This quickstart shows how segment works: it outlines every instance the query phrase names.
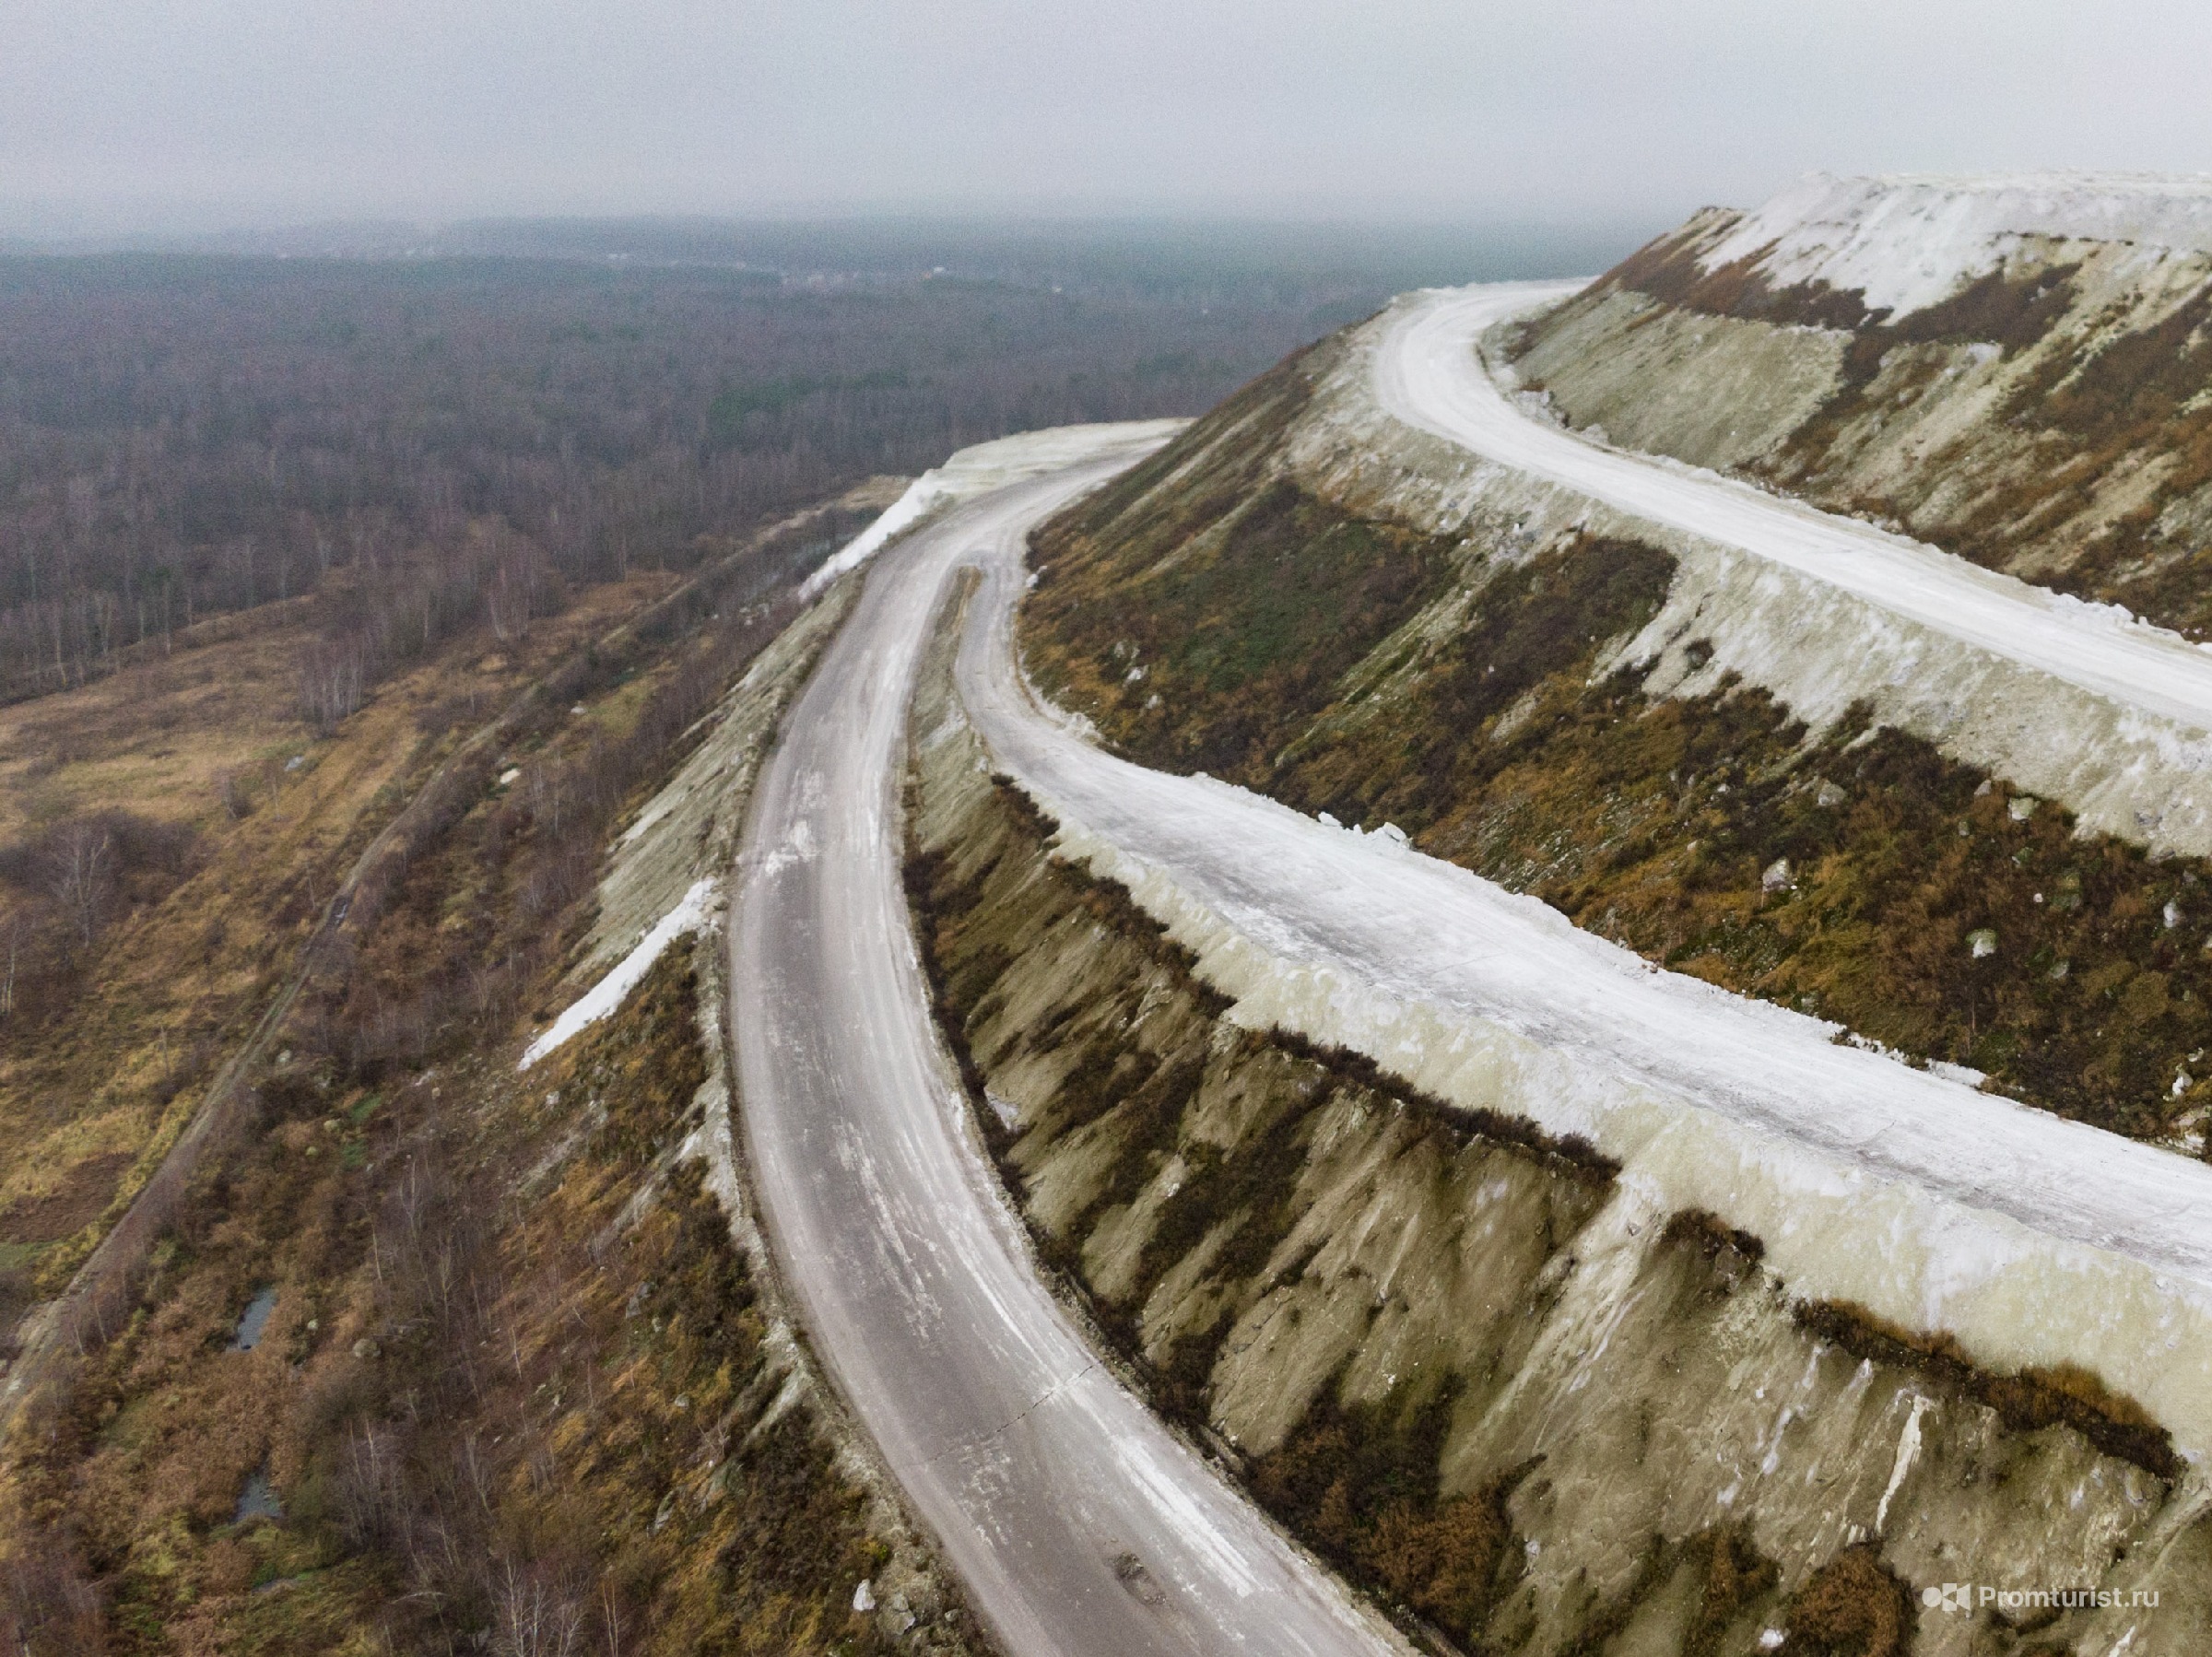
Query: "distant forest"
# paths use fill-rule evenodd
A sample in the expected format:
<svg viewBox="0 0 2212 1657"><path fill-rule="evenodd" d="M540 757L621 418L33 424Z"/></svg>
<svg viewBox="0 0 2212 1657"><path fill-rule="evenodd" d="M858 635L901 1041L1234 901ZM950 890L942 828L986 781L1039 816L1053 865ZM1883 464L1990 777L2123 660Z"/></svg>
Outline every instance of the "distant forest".
<svg viewBox="0 0 2212 1657"><path fill-rule="evenodd" d="M324 626L347 675L368 679L460 627L557 604L566 583L598 582L641 565L684 569L725 537L875 473L916 473L962 444L1048 424L1199 412L1290 350L1415 283L1545 271L1585 262L1583 250L1536 242L1207 233L982 231L891 226L788 228L740 246L709 226L464 226L429 257L385 236L355 257L149 253L0 258L0 696L12 699L80 684L127 648L166 640L199 620L339 584Z"/></svg>

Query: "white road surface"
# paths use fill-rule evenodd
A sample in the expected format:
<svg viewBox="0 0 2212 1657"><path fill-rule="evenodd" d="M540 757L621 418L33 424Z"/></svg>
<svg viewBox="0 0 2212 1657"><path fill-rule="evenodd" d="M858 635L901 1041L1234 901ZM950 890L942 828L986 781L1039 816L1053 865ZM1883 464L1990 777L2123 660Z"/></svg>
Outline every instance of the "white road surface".
<svg viewBox="0 0 2212 1657"><path fill-rule="evenodd" d="M979 558L994 578L975 613L959 667L963 704L1001 763L1092 834L1171 877L1185 893L1279 959L1501 1028L1625 1081L1935 1194L1948 1204L2009 1216L2032 1232L2111 1252L2212 1287L2212 1166L2043 1112L1833 1039L1837 1027L1653 967L1630 951L1577 927L1549 908L1384 836L1330 827L1255 793L1212 780L1159 773L1105 754L1032 700L1013 664L1007 619L1022 548L1011 521Z"/></svg>
<svg viewBox="0 0 2212 1657"><path fill-rule="evenodd" d="M1124 446L1114 458L1003 489L891 546L796 705L755 796L731 933L733 1014L747 1146L765 1219L816 1348L1008 1657L1244 1651L1257 1657L1339 1657L1406 1650L1388 1628L1278 1536L1252 1507L1118 1383L1041 1283L974 1133L928 1015L900 883L899 791L904 719L927 622L959 558L974 545L1018 546L1026 526L1142 452Z"/></svg>
<svg viewBox="0 0 2212 1657"><path fill-rule="evenodd" d="M2014 660L2106 699L2212 733L2212 655L2170 631L2126 619L2112 607L2082 603L1849 518L1833 516L1715 474L1602 446L1523 411L1484 370L1474 344L1491 324L1565 297L1571 286L1512 284L1429 291L1401 301L1373 360L1373 392L1384 410L1404 423L1537 477L1566 485L1627 512L1735 547L1822 581L1924 629Z"/></svg>

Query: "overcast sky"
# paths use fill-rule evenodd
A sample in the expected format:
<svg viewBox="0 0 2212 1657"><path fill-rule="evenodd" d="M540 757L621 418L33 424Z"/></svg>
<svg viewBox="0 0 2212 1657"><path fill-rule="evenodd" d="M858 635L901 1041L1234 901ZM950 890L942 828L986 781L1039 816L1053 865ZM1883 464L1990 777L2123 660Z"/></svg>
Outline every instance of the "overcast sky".
<svg viewBox="0 0 2212 1657"><path fill-rule="evenodd" d="M0 0L0 229L153 227L387 216L429 219L483 214L900 210L1068 214L1171 213L1664 225L1702 203L1752 204L1802 171L2084 167L2212 171L2212 4L2186 0Z"/></svg>

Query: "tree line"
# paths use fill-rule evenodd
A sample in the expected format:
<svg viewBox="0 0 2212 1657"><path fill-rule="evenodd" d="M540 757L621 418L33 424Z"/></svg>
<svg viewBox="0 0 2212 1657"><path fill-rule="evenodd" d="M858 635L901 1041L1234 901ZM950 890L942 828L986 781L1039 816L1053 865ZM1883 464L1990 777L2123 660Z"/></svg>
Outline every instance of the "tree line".
<svg viewBox="0 0 2212 1657"><path fill-rule="evenodd" d="M0 260L0 697L39 694L82 683L134 647L161 649L206 618L343 586L353 612L333 633L344 641L301 667L312 717L342 717L378 662L404 655L453 629L556 604L561 582L599 582L638 566L688 567L703 537L733 533L874 473L914 473L959 445L1040 425L1199 411L1304 337L1310 320L1265 291L1244 305L915 275L846 282L724 268L613 269L573 262L454 259L417 264L120 256Z"/></svg>

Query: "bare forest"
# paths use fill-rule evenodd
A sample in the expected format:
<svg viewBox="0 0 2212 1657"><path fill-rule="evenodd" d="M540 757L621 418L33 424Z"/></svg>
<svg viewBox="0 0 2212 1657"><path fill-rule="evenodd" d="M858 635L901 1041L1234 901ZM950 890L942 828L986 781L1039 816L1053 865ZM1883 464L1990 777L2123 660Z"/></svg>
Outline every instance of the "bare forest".
<svg viewBox="0 0 2212 1657"><path fill-rule="evenodd" d="M335 587L325 646L301 664L303 697L318 723L344 716L382 670L480 620L502 631L559 603L564 586L695 561L699 536L738 530L870 474L917 472L962 444L1040 425L1199 411L1302 338L1316 300L1313 284L1066 286L903 271L832 272L482 257L382 262L120 255L0 261L0 696L11 699L81 684L132 648L164 648L197 623Z"/></svg>

